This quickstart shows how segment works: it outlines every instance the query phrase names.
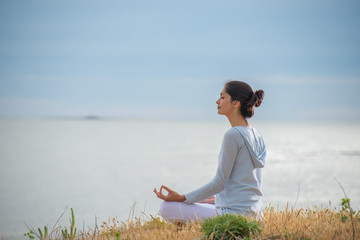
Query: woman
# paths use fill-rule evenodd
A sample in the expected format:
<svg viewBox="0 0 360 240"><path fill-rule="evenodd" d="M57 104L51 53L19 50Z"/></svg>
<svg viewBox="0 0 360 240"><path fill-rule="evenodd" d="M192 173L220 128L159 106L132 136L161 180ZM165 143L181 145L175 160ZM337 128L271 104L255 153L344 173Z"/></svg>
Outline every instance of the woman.
<svg viewBox="0 0 360 240"><path fill-rule="evenodd" d="M264 90L253 91L247 83L239 81L231 81L226 83L220 94L220 98L216 101L218 113L227 117L232 127L225 133L219 157L218 166L216 174L212 181L197 189L185 194L180 194L165 186L161 186L158 192L155 187L154 191L158 198L164 200L160 208L160 215L167 220L174 221L184 222L192 220L208 218L221 214L230 213L256 217L261 217L262 205L261 199L262 195L261 187L262 185L262 168L264 167L266 156L266 148L262 137L258 131L248 123L247 119L253 116L255 107L259 107L262 102L264 95ZM166 195L163 190L167 191Z"/></svg>

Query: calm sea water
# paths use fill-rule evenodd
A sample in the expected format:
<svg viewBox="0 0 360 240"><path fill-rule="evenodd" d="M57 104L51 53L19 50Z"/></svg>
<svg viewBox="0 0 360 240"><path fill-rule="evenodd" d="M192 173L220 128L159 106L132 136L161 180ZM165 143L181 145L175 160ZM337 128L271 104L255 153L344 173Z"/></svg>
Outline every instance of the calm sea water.
<svg viewBox="0 0 360 240"><path fill-rule="evenodd" d="M94 227L96 221L98 225L110 217L116 217L120 220L127 220L131 206L136 203L135 216L143 217L156 214L160 203L153 193L153 188L165 184L181 192L186 192L211 180L216 171L218 154L224 132L230 127L226 120L212 121L166 121L144 120L28 120L0 119L0 235L7 239L20 239L27 230L23 220L35 227L52 226L67 206L74 209L78 228ZM331 200L332 207L338 207L343 193L334 177L341 182L354 208L360 209L360 183L359 179L360 159L360 123L306 123L276 122L254 122L253 124L262 134L268 147L268 161L264 171L263 204L283 208L288 204L303 207L315 205L328 207ZM69 208L60 222L60 226L69 226Z"/></svg>

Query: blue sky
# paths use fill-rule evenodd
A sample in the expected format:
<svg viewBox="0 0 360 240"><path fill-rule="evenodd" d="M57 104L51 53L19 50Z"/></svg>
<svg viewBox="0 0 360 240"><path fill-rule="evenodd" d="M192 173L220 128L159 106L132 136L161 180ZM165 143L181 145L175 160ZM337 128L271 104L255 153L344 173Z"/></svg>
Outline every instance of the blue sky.
<svg viewBox="0 0 360 240"><path fill-rule="evenodd" d="M277 0L259 1L71 1L34 1L2 0L0 6L0 116L36 117L97 115L109 117L192 118L217 118L215 101L225 81L231 79L247 81L254 89L262 89L266 92L263 104L256 112L255 118L269 120L341 120L360 121L360 1L281 1Z"/></svg>

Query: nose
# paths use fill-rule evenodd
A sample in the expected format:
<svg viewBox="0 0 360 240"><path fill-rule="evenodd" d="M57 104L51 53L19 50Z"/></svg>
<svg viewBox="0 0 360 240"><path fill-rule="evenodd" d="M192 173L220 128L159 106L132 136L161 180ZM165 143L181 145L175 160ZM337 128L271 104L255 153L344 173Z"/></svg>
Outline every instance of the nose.
<svg viewBox="0 0 360 240"><path fill-rule="evenodd" d="M217 99L216 102L216 104L219 104L219 99Z"/></svg>

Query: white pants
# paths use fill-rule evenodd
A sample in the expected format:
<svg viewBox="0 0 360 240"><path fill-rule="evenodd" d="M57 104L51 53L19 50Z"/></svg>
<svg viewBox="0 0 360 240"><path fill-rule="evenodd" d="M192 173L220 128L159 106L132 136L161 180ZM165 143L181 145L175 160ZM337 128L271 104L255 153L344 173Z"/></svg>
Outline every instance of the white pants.
<svg viewBox="0 0 360 240"><path fill-rule="evenodd" d="M182 202L169 202L163 201L160 207L160 215L165 219L169 221L173 221L180 222L184 223L190 221L202 220L205 218L210 218L218 215L214 204L200 203L196 203L190 204Z"/></svg>
<svg viewBox="0 0 360 240"><path fill-rule="evenodd" d="M248 217L251 216L259 220L263 219L262 208L262 204L260 200L253 208L247 209L240 209L236 210L227 208L216 208L214 204L202 203L196 203L190 204L182 202L169 202L163 201L160 207L160 215L165 219L169 221L182 222L184 223L189 221L203 220L206 218L210 218L218 215L229 214L236 214L243 215Z"/></svg>

